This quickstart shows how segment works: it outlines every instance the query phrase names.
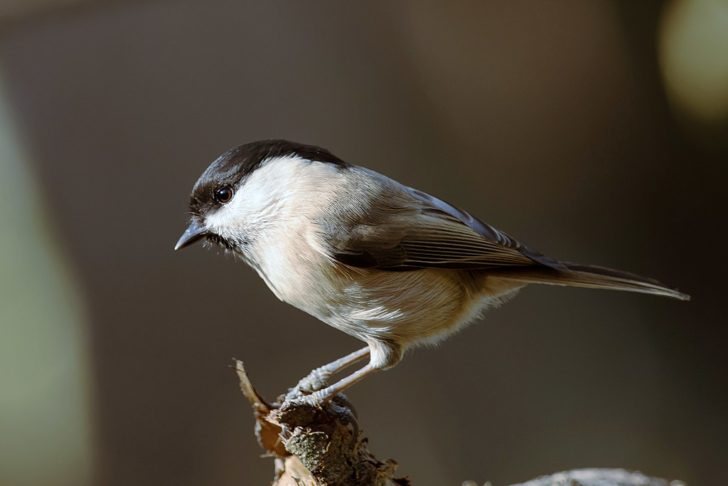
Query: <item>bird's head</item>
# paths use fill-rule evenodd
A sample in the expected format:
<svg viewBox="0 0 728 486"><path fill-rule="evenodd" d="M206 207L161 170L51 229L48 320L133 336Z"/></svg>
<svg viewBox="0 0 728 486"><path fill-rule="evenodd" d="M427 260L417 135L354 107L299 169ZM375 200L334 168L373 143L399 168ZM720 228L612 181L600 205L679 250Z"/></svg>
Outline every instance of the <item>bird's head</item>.
<svg viewBox="0 0 728 486"><path fill-rule="evenodd" d="M267 222L276 219L277 203L284 199L286 192L292 189L285 184L295 184L295 174L288 173L287 167L293 168L292 160L307 161L318 161L341 165L346 164L326 150L318 147L281 140L266 140L241 145L227 151L210 164L194 185L190 199L190 223L175 245L176 251L203 239L237 253L245 253L245 248L264 227Z"/></svg>

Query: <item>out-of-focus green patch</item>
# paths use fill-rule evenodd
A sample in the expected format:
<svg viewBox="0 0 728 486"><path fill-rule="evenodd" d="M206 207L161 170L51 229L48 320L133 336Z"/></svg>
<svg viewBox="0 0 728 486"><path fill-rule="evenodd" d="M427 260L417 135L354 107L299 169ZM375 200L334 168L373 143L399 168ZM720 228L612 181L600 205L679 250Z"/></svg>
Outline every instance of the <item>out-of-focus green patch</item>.
<svg viewBox="0 0 728 486"><path fill-rule="evenodd" d="M51 484L82 486L91 482L92 456L91 414L84 312L73 277L55 242L39 190L33 179L32 169L18 139L2 87L2 77L0 72L0 484L36 486Z"/></svg>

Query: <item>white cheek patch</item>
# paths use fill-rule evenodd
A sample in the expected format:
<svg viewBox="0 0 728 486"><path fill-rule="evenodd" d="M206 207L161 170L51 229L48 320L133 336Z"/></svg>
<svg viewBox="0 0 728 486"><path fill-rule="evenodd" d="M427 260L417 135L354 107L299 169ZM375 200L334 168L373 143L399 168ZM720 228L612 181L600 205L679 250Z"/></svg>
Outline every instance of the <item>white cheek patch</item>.
<svg viewBox="0 0 728 486"><path fill-rule="evenodd" d="M238 208L245 208L245 196L241 188L235 192L230 202L207 214L205 218L205 224L209 231L225 236L230 232L238 228L244 220L245 215Z"/></svg>
<svg viewBox="0 0 728 486"><path fill-rule="evenodd" d="M231 201L206 216L205 223L209 230L222 236L230 238L240 237L242 232L252 236L268 225L285 216L285 211L292 209L285 203L296 196L296 189L302 186L303 170L310 162L298 157L278 157L263 162L260 167L247 176L241 185L237 188Z"/></svg>

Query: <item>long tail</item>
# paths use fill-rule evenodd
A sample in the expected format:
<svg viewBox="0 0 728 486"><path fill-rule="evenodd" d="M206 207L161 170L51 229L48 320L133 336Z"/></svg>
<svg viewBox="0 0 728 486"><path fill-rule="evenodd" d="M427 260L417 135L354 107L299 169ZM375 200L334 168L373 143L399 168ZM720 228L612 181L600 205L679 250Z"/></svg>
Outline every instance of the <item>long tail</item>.
<svg viewBox="0 0 728 486"><path fill-rule="evenodd" d="M562 270L542 267L531 267L519 269L512 269L499 275L502 278L527 283L532 283L618 290L635 292L669 297L685 301L690 300L689 295L667 287L657 281L634 274L609 268L591 265L584 265L567 262L559 262L566 268Z"/></svg>

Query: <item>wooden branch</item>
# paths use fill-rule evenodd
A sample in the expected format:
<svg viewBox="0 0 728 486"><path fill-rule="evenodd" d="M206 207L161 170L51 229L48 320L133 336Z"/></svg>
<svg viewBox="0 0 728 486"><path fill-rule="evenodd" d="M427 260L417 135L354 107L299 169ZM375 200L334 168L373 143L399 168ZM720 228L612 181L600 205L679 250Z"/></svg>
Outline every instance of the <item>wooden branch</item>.
<svg viewBox="0 0 728 486"><path fill-rule="evenodd" d="M321 409L285 398L280 404L269 404L257 392L252 385L241 361L234 360L241 391L251 405L256 420L255 433L259 443L269 456L274 458L274 477L273 486L411 486L409 478L395 478L397 463L391 459L384 461L377 459L368 449L368 441L359 426L356 411L343 395L338 395ZM580 469L546 476L512 486L685 486L683 482L651 478L637 472L630 472L619 469ZM465 481L461 486L478 486L475 482Z"/></svg>
<svg viewBox="0 0 728 486"><path fill-rule="evenodd" d="M338 395L321 409L286 399L280 404L271 405L260 396L251 384L241 361L235 359L235 369L239 379L241 391L251 405L256 419L255 433L261 447L274 458L275 467L274 486L406 486L411 483L405 478L395 478L396 462L392 460L380 461L368 449L367 440L359 426L356 414L352 406L342 395Z"/></svg>

